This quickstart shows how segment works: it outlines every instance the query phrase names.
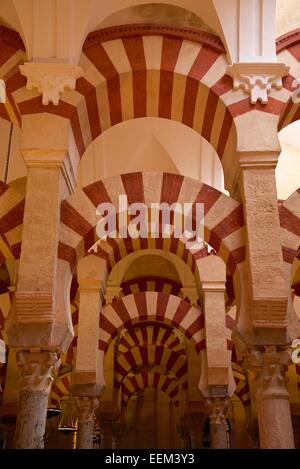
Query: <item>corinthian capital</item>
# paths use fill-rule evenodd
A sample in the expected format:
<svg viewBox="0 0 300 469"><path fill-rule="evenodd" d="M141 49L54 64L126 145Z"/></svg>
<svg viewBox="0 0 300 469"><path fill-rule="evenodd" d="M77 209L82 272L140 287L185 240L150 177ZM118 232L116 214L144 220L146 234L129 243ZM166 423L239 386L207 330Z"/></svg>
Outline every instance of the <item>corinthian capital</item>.
<svg viewBox="0 0 300 469"><path fill-rule="evenodd" d="M264 350L252 349L248 350L245 361L248 368L254 373L257 392L256 391L257 399L272 398L272 396L288 398L288 393L286 387L287 380L286 375L287 368L291 361L291 348L281 349L274 345L264 346Z"/></svg>
<svg viewBox="0 0 300 469"><path fill-rule="evenodd" d="M59 63L26 63L20 66L21 74L27 78L27 89L37 88L38 92L42 93L42 101L43 105L48 105L50 101L55 105L59 105L60 93L64 93L66 88L74 91L77 79L84 74L82 68L71 64Z"/></svg>
<svg viewBox="0 0 300 469"><path fill-rule="evenodd" d="M226 419L229 408L229 399L228 397L225 397L221 398L209 398L206 402L209 407L210 411L210 416L209 414L210 422L213 424L218 424L225 425L226 423Z"/></svg>
<svg viewBox="0 0 300 469"><path fill-rule="evenodd" d="M80 397L76 396L75 399L75 404L79 422L82 423L92 422L94 418L95 412L99 405L99 399L96 397Z"/></svg>
<svg viewBox="0 0 300 469"><path fill-rule="evenodd" d="M48 351L35 352L23 351L19 351L16 356L17 364L21 368L20 389L21 391L42 392L47 394L50 392L54 377L54 372L60 365L60 360L57 353Z"/></svg>

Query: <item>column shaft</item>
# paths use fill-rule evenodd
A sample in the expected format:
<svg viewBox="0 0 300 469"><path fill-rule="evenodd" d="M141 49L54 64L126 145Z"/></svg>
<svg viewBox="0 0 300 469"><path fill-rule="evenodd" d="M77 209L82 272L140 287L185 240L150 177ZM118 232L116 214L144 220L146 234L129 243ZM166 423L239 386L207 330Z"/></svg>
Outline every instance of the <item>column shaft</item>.
<svg viewBox="0 0 300 469"><path fill-rule="evenodd" d="M45 431L48 398L53 380L52 374L54 367L60 366L56 353L44 352L37 353L33 352L19 352L17 355L17 362L21 370L20 389L21 387L19 406L15 434L15 448L37 449L45 447L43 439Z"/></svg>

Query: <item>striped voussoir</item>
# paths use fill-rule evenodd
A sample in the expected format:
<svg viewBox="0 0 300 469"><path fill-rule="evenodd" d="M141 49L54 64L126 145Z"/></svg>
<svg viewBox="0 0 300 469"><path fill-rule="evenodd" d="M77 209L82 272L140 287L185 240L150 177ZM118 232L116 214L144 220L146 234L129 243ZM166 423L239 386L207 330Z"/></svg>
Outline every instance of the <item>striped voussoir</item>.
<svg viewBox="0 0 300 469"><path fill-rule="evenodd" d="M227 349L232 351L234 347L234 345L232 339L232 333L235 327L236 307L231 307L226 313L225 317L226 333L227 345Z"/></svg>
<svg viewBox="0 0 300 469"><path fill-rule="evenodd" d="M145 291L153 291L162 292L173 295L178 296L182 287L181 284L173 280L162 277L156 276L149 276L145 277L141 277L134 279L129 280L121 283L122 293L125 297L127 295Z"/></svg>
<svg viewBox="0 0 300 469"><path fill-rule="evenodd" d="M170 119L183 123L201 134L215 149L220 158L226 160L232 149L232 143L235 138L235 118L253 110L279 115L286 112L284 108L291 95L291 77L286 77L282 91L272 90L267 105L259 103L251 105L249 99L240 91L233 91L231 78L226 75L227 63L225 52L219 38L200 31L147 24L118 26L90 33L84 44L80 64L84 68L85 76L77 80L76 90L65 93L58 106L51 105L43 106L40 93L26 90L26 80L18 71L10 77L9 92L13 97L14 105L23 115L46 112L59 115L70 121L79 156L81 157L91 142L107 129L126 120L143 117L158 117ZM286 50L280 49L279 55L288 54L297 63L297 58L289 52L294 46L290 45Z"/></svg>
<svg viewBox="0 0 300 469"><path fill-rule="evenodd" d="M159 292L141 292L123 297L104 307L100 315L100 323L99 348L105 352L110 342L123 328L127 328L133 324L140 322L153 321L164 322L178 329L190 340L194 343L195 348L198 353L205 348L205 340L204 317L200 309L190 305L189 303L175 296Z"/></svg>
<svg viewBox="0 0 300 469"><path fill-rule="evenodd" d="M0 264L11 258L19 259L21 250L22 224L23 223L24 207L25 200L23 195L11 187L0 181Z"/></svg>
<svg viewBox="0 0 300 469"><path fill-rule="evenodd" d="M121 394L121 406L125 407L130 397L142 390L149 388L151 388L162 391L167 395L177 408L179 406L180 398L180 386L176 377L161 374L159 371L145 371L132 376L130 374L123 382L120 390Z"/></svg>
<svg viewBox="0 0 300 469"><path fill-rule="evenodd" d="M229 272L233 275L237 265L245 259L245 246L243 208L240 203L211 187L190 178L174 174L158 172L137 172L118 176L96 182L82 189L78 188L73 196L62 202L61 211L61 224L59 248L59 258L68 261L73 267L80 258L87 254L99 239L96 233L96 226L101 217L95 213L99 203L108 202L114 205L118 214L119 195L127 195L128 204L138 202L145 203L150 212L151 203L193 203L193 219L195 223L195 208L197 203L204 204L204 239L222 258L226 264ZM93 249L95 254L105 259L109 273L118 261L133 251L150 248L163 249L179 255L191 268L195 272L197 259L207 255L206 247L195 252L184 248L183 243L180 239L168 238L126 238L110 238Z"/></svg>
<svg viewBox="0 0 300 469"><path fill-rule="evenodd" d="M58 106L51 105L43 106L40 94L26 91L25 83L20 83L20 88L14 90L13 95L22 115L46 112L59 115L70 120L71 125L79 156L83 155L89 144L103 132L116 124L131 119L143 117L161 117L181 122L199 132L213 145L221 159L230 149L230 140L234 132L232 115L227 108L227 102L237 98L228 96L232 94L232 79L225 75L227 64L225 52L218 38L208 41L209 35L195 31L191 34L187 34L187 29L176 28L176 34L172 34L171 28L167 28L150 25L135 25L135 35L128 35L128 26L113 28L109 31L93 33L87 38L79 64L84 68L85 76L77 80L76 90L65 93ZM19 77L13 77L17 83Z"/></svg>
<svg viewBox="0 0 300 469"><path fill-rule="evenodd" d="M152 366L161 366L166 370L174 373L178 379L183 380L187 371L187 362L185 342L179 331L165 324L160 324L148 322L143 324L135 324L128 329L122 331L118 343L118 353L115 363L115 383L117 388L129 371L143 365ZM188 384L181 384L185 386Z"/></svg>
<svg viewBox="0 0 300 469"><path fill-rule="evenodd" d="M251 405L251 397L249 385L247 379L247 378L242 367L239 363L234 362L233 364L232 362L232 367L234 378L236 385L235 395L239 398L243 405L246 407Z"/></svg>
<svg viewBox="0 0 300 469"><path fill-rule="evenodd" d="M12 94L16 87L25 86L26 82L26 79L20 75L19 69L19 65L23 63L26 58L25 49L20 35L16 32L0 25L0 79L4 80L6 87L6 98L5 103L0 103L0 118L10 121L21 128L21 117L19 109ZM21 80L16 77L20 76Z"/></svg>
<svg viewBox="0 0 300 469"><path fill-rule="evenodd" d="M151 369L157 366L162 374L167 374L172 373L182 385L185 389L187 386L187 374L188 368L186 350L182 348L176 351L168 349L167 347L151 344L146 344L143 346L136 346L124 353L119 353L115 361L115 372L114 385L118 388L130 372L136 373L137 370L146 369Z"/></svg>
<svg viewBox="0 0 300 469"><path fill-rule="evenodd" d="M278 129L280 130L300 118L300 105L299 92L298 95L298 99L293 99L292 96L300 85L295 83L295 79L300 80L300 29L298 29L282 36L277 41L277 49L278 61L286 63L290 68L288 76L283 79L283 92L285 95L285 105L281 113Z"/></svg>
<svg viewBox="0 0 300 469"><path fill-rule="evenodd" d="M147 323L138 324L134 324L128 329L123 330L119 338L118 347L119 353L125 353L132 348L136 346L143 346L146 344L166 347L170 350L178 351L183 348L184 340L181 333L176 329L167 324L148 321Z"/></svg>
<svg viewBox="0 0 300 469"><path fill-rule="evenodd" d="M56 378L51 390L49 401L51 406L58 406L59 402L65 397L69 396L70 394L71 372L68 372L61 375L60 375Z"/></svg>
<svg viewBox="0 0 300 469"><path fill-rule="evenodd" d="M288 271L290 272L293 265L294 274L291 285L294 289L296 294L299 295L300 269L300 189L298 189L286 200L280 203L278 208L279 212L281 230L282 248L283 260L288 266Z"/></svg>

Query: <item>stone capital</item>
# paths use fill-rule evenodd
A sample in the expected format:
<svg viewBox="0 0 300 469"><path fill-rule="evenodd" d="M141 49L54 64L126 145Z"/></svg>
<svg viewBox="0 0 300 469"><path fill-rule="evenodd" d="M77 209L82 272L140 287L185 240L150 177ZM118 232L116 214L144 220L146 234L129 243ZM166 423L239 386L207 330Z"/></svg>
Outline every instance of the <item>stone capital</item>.
<svg viewBox="0 0 300 469"><path fill-rule="evenodd" d="M110 304L115 300L119 299L122 291L122 288L119 286L115 286L109 285L106 287L105 294L105 298L106 304Z"/></svg>
<svg viewBox="0 0 300 469"><path fill-rule="evenodd" d="M55 106L59 104L60 94L64 93L66 89L74 90L76 85L76 80L84 74L82 68L71 64L61 63L25 63L24 65L20 65L21 74L27 78L27 89L30 90L37 87L38 92L42 94L42 101L43 105L47 105L52 102Z"/></svg>
<svg viewBox="0 0 300 469"><path fill-rule="evenodd" d="M211 291L216 292L225 292L226 290L225 283L222 279L221 281L202 281L201 284L201 288L203 292L203 293Z"/></svg>
<svg viewBox="0 0 300 469"><path fill-rule="evenodd" d="M258 100L263 104L267 104L268 100L268 95L273 87L279 90L282 88L282 78L287 75L290 68L283 63L271 62L273 63L251 63L241 62L239 63L235 63L227 67L227 74L233 78L233 85L234 89L242 88L246 94L250 96L250 100L251 104L256 104Z"/></svg>
<svg viewBox="0 0 300 469"><path fill-rule="evenodd" d="M180 290L184 299L187 298L189 302L193 305L197 306L198 299L198 295L197 291L196 286L190 286L192 287L186 286L185 286Z"/></svg>
<svg viewBox="0 0 300 469"><path fill-rule="evenodd" d="M275 169L277 165L278 160L280 153L281 149L277 149L272 151L243 151L237 152L238 159L240 168L243 170L260 169Z"/></svg>
<svg viewBox="0 0 300 469"><path fill-rule="evenodd" d="M34 392L41 392L49 395L54 378L53 376L55 371L60 365L60 360L57 353L49 351L17 351L16 358L17 364L21 370L20 387L21 392L27 391Z"/></svg>
<svg viewBox="0 0 300 469"><path fill-rule="evenodd" d="M80 423L86 423L91 422L94 420L95 412L99 405L99 400L97 397L93 396L75 396L74 401L75 399L75 405L78 417L79 424Z"/></svg>
<svg viewBox="0 0 300 469"><path fill-rule="evenodd" d="M69 150L65 149L57 149L35 148L28 148L20 150L27 168L60 169L66 185L69 195L73 193L75 189L76 183L76 178L70 162Z"/></svg>
<svg viewBox="0 0 300 469"><path fill-rule="evenodd" d="M261 400L266 399L289 398L289 394L286 387L287 380L286 373L288 366L291 362L291 350L289 347L281 348L274 345L268 345L260 349L256 348L251 348L246 352L245 361L247 368L251 370L255 375L256 395L257 399Z"/></svg>
<svg viewBox="0 0 300 469"><path fill-rule="evenodd" d="M228 413L229 407L230 402L228 397L227 396L225 397L217 397L215 398L211 397L206 400L206 403L209 409L209 415L210 423L213 424L225 425L226 423L226 418Z"/></svg>
<svg viewBox="0 0 300 469"><path fill-rule="evenodd" d="M27 167L56 168L62 168L65 160L68 156L68 150L52 149L37 149L33 148L31 149L24 149L20 151L22 155L25 163Z"/></svg>

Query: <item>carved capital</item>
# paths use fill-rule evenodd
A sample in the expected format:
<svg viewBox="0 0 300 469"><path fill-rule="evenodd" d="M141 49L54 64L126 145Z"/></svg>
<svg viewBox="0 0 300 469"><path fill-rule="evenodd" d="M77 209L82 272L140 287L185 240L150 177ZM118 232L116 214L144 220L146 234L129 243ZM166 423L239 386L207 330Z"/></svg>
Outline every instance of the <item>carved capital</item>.
<svg viewBox="0 0 300 469"><path fill-rule="evenodd" d="M79 423L86 423L91 422L94 420L95 412L99 405L99 399L96 397L82 397L76 396L75 399L75 404Z"/></svg>
<svg viewBox="0 0 300 469"><path fill-rule="evenodd" d="M234 89L242 88L246 94L250 95L251 104L255 104L258 100L263 104L267 104L268 100L268 95L273 87L279 90L282 88L282 77L286 76L289 71L289 67L282 63L273 62L275 63L236 63L227 67L227 74L233 78L233 85Z"/></svg>
<svg viewBox="0 0 300 469"><path fill-rule="evenodd" d="M288 398L289 396L286 386L287 381L286 374L287 368L291 361L291 350L288 348L281 350L274 345L264 346L264 351L253 349L248 350L245 361L247 366L255 374L256 395L257 399Z"/></svg>
<svg viewBox="0 0 300 469"><path fill-rule="evenodd" d="M229 408L229 404L230 402L228 397L223 397L225 398L209 398L206 402L209 407L210 411L209 419L211 424L215 424L224 425L226 424L226 419Z"/></svg>
<svg viewBox="0 0 300 469"><path fill-rule="evenodd" d="M106 288L104 297L105 297L106 304L110 304L115 300L119 299L122 291L122 288L118 286L107 286Z"/></svg>
<svg viewBox="0 0 300 469"><path fill-rule="evenodd" d="M21 370L20 387L21 392L27 391L34 392L42 392L49 395L54 378L53 376L55 371L60 365L60 360L58 354L54 352L46 351L33 352L25 351L17 351L16 358L17 364Z"/></svg>
<svg viewBox="0 0 300 469"><path fill-rule="evenodd" d="M192 305L197 306L198 299L198 295L196 287L193 286L189 287L185 286L179 291L181 291L183 299L187 299Z"/></svg>
<svg viewBox="0 0 300 469"><path fill-rule="evenodd" d="M82 68L71 64L57 63L25 63L24 65L20 65L21 74L27 78L27 89L37 88L38 92L42 93L42 101L43 105L48 105L50 101L55 105L59 105L60 93L64 93L66 89L74 90L75 88L77 78L81 77L83 74Z"/></svg>

